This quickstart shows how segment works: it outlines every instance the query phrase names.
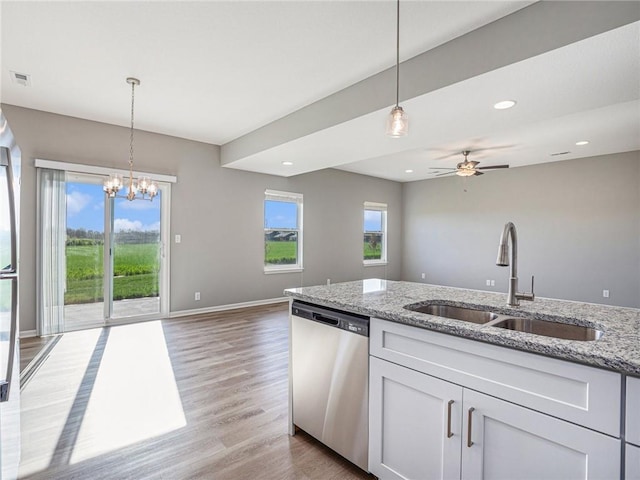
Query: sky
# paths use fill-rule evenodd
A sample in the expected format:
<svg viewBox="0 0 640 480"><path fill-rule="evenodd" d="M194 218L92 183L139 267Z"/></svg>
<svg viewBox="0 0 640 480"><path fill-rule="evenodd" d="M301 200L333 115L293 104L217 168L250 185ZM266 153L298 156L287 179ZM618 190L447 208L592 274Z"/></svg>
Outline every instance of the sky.
<svg viewBox="0 0 640 480"><path fill-rule="evenodd" d="M297 220L297 205L292 202L286 202L270 200L265 200L264 204L265 214L265 228L278 229L276 228L289 229L296 228ZM382 211L364 210L364 231L382 231Z"/></svg>
<svg viewBox="0 0 640 480"><path fill-rule="evenodd" d="M297 228L297 203L268 200L265 200L264 204L265 214L265 228L274 228L293 229Z"/></svg>
<svg viewBox="0 0 640 480"><path fill-rule="evenodd" d="M106 196L101 185L67 182L66 187L67 217L67 228L91 230L104 232L104 204ZM114 202L115 206L114 215L114 231L131 230L145 231L150 230L160 230L160 194L151 202L147 200L139 200L129 201L123 198L116 198Z"/></svg>

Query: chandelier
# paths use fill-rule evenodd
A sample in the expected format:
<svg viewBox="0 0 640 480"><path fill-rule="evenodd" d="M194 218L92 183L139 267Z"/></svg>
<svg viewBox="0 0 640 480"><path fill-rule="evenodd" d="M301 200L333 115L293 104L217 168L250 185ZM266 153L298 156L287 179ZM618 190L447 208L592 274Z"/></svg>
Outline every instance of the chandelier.
<svg viewBox="0 0 640 480"><path fill-rule="evenodd" d="M130 136L129 171L128 187L128 191L125 198L130 201L136 199L139 193L139 198L152 200L158 194L158 186L156 182L152 180L147 176L143 176L137 179L133 179L133 160L134 138L134 100L135 86L140 85L140 80L130 77L125 80L131 86L131 113ZM103 185L103 189L109 198L114 198L124 185L124 181L121 174L115 173L105 180Z"/></svg>

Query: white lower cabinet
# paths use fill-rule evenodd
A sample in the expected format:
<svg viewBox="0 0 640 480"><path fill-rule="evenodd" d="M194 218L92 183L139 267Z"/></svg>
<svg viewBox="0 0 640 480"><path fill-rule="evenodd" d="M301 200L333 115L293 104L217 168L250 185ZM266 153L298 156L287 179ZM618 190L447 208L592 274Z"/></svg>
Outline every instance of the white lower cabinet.
<svg viewBox="0 0 640 480"><path fill-rule="evenodd" d="M496 391L511 393L515 388L508 383L492 381L477 382L478 375L460 374L472 369L475 358L466 352L474 349L477 342L467 341L469 347L461 343L454 358L442 344L433 341L427 345L430 352L428 359L418 344L433 337L432 332L416 332L412 340L400 341L398 335L411 334L404 326L372 319L372 338L369 372L369 471L381 479L410 479L421 480L444 479L501 479L510 480L597 479L616 480L621 478L622 439L558 418L556 412L563 405L553 400L551 413L516 404L512 399L497 398ZM590 424L603 425L606 431L616 431L608 412L603 413L605 420L599 418L604 402L597 403L597 409L588 401L598 393L582 387L586 382L593 387L601 380L587 371L575 380L557 364L555 373L562 382L585 392L582 402L588 405L590 417L585 417ZM628 480L637 479L640 466L640 449L630 451L631 446L627 446L626 476ZM533 373L533 362L516 363L516 357L508 368L520 368L532 381L544 381L554 372L549 368L544 377ZM620 408L620 379L614 378L609 390L618 389L611 394L610 409ZM439 372L453 372L452 377L431 375L430 369ZM492 375L498 380L502 366L495 363ZM506 361L500 349L493 350L494 357ZM522 384L531 391L535 388L532 383ZM477 385L487 386L486 390L478 391ZM467 363L461 355L470 355Z"/></svg>
<svg viewBox="0 0 640 480"><path fill-rule="evenodd" d="M599 479L620 479L620 440L511 403L464 388L463 418L462 479L530 479L534 480Z"/></svg>
<svg viewBox="0 0 640 480"><path fill-rule="evenodd" d="M536 479L620 479L620 440L496 398L460 386L372 356L370 360L370 439L369 470L381 479L414 479L419 480L442 479Z"/></svg>
<svg viewBox="0 0 640 480"><path fill-rule="evenodd" d="M420 373L374 357L370 357L370 422L369 471L381 479L412 479L461 478L460 450L462 402L462 387Z"/></svg>
<svg viewBox="0 0 640 480"><path fill-rule="evenodd" d="M640 447L627 443L626 448L625 479L628 480L640 480Z"/></svg>

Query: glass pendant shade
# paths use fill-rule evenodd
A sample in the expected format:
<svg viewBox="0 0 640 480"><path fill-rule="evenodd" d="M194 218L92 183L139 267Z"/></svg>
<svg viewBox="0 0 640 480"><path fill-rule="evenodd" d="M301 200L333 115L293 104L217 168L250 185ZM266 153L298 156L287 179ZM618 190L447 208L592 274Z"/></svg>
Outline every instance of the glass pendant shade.
<svg viewBox="0 0 640 480"><path fill-rule="evenodd" d="M103 188L107 195L112 198L116 196L117 192L122 188L123 183L123 179L122 175L115 173L111 175L104 181Z"/></svg>
<svg viewBox="0 0 640 480"><path fill-rule="evenodd" d="M403 137L408 135L408 115L404 111L402 107L396 105L391 111L387 119L386 135L390 137L395 138Z"/></svg>

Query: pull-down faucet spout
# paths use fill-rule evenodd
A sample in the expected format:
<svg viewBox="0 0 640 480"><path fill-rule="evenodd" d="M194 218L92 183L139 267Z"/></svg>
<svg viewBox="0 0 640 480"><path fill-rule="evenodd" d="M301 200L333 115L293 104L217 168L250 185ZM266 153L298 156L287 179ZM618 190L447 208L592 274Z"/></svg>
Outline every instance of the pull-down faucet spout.
<svg viewBox="0 0 640 480"><path fill-rule="evenodd" d="M519 299L533 301L535 297L533 290L534 277L532 275L532 285L531 292L525 292L521 293L517 292L518 287L517 266L518 255L517 250L517 235L515 225L511 222L507 222L504 227L503 231L501 235L496 263L499 266L510 266L508 295L507 304L513 306L519 306ZM511 255L509 259L509 237L511 240Z"/></svg>

